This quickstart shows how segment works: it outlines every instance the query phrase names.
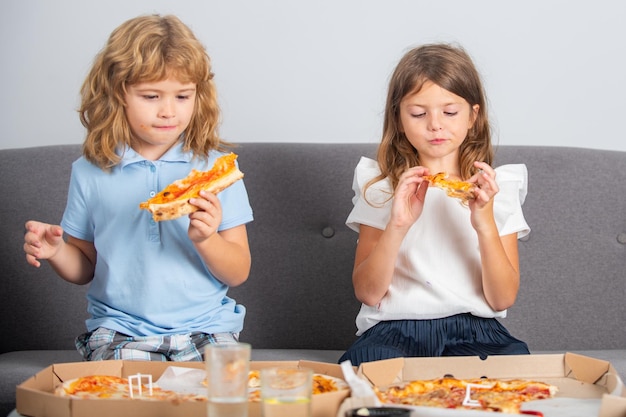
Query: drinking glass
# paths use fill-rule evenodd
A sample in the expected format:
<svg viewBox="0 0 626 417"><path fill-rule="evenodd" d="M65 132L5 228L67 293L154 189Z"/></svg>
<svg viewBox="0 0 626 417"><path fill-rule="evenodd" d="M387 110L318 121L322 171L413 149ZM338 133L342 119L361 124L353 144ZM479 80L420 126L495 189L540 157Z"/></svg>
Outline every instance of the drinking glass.
<svg viewBox="0 0 626 417"><path fill-rule="evenodd" d="M248 380L251 345L244 343L236 344L216 344L208 345L205 349L205 358L207 374L208 409L208 417L248 417Z"/></svg>
<svg viewBox="0 0 626 417"><path fill-rule="evenodd" d="M311 417L312 384L312 370L307 368L285 367L273 367L260 370L261 386L262 412L262 417Z"/></svg>

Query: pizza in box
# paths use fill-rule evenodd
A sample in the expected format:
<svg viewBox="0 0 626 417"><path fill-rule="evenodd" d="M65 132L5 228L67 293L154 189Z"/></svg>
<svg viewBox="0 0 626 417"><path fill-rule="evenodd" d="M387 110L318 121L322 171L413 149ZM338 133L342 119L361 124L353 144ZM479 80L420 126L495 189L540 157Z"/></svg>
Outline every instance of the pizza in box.
<svg viewBox="0 0 626 417"><path fill-rule="evenodd" d="M427 380L414 380L400 384L396 384L383 388L374 387L375 394L383 404L392 404L414 406L422 406L452 409L468 409L499 412L513 414L531 414L535 412L522 411L521 407L524 402L543 399L552 398L559 389L555 386L544 382L520 379L512 379L508 380L491 378L461 379L446 376L442 378Z"/></svg>
<svg viewBox="0 0 626 417"><path fill-rule="evenodd" d="M113 375L89 375L76 378L65 381L55 389L55 395L79 399L101 399L156 400L176 402L189 401L207 401L206 392L206 380L202 381L194 392L180 392L170 389L162 389L156 383L152 383L151 375L138 374L127 378ZM342 379L317 373L313 375L313 384L312 391L314 395L347 389L348 385ZM249 371L248 385L249 391L249 401L254 402L260 401L260 379L258 370Z"/></svg>

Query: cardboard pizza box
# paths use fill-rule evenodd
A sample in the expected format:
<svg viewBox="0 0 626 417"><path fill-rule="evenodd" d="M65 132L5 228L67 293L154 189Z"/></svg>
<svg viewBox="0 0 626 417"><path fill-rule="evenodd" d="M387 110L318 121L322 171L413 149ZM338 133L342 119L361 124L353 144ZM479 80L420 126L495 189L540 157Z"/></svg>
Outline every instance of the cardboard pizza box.
<svg viewBox="0 0 626 417"><path fill-rule="evenodd" d="M52 365L44 369L18 386L16 392L16 410L20 415L35 417L108 417L112 416L155 417L183 416L194 417L207 417L207 402L186 402L174 403L167 401L112 400L92 400L74 399L56 396L53 390L64 381L87 375L110 375L126 377L138 374L151 375L154 382L171 366L205 370L204 362L157 362L110 360L106 361L66 363ZM343 378L340 365L308 361L252 361L250 365L251 370L274 366L295 366L311 368L316 373ZM321 417L334 416L342 402L349 394L348 388L337 392L313 395L312 406L313 417ZM249 402L249 417L261 417L261 408L259 402Z"/></svg>
<svg viewBox="0 0 626 417"><path fill-rule="evenodd" d="M523 409L538 409L543 412L544 417L556 417L570 415L609 417L626 416L626 389L614 367L606 361L571 353L558 354L532 355L513 355L491 356L484 360L477 357L398 358L365 363L358 367L357 374L372 386L383 388L392 384L421 379L434 379L449 375L461 379L478 378L482 377L506 379L528 379L542 381L556 385L559 390L554 399L536 401ZM337 413L336 417L345 417L347 411L356 408L374 406L376 399L367 397L358 398L350 397L344 400ZM446 410L427 407L415 407L412 415L427 417L470 415L467 410ZM489 416L493 417L494 413L471 410L471 417ZM573 410L574 414L568 414Z"/></svg>

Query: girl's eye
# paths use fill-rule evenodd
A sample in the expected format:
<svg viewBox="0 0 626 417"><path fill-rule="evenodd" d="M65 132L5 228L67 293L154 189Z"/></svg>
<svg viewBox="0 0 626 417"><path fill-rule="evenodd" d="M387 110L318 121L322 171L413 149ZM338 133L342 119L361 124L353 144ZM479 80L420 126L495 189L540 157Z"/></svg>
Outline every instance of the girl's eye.
<svg viewBox="0 0 626 417"><path fill-rule="evenodd" d="M145 94L147 95L143 95L143 99L144 98L148 100L152 100L158 98L158 95L153 95Z"/></svg>
<svg viewBox="0 0 626 417"><path fill-rule="evenodd" d="M456 112L444 112L445 115L450 116L454 116L458 114L458 112L454 111Z"/></svg>
<svg viewBox="0 0 626 417"><path fill-rule="evenodd" d="M176 97L180 100L186 100L190 98L190 96L188 95L180 95Z"/></svg>
<svg viewBox="0 0 626 417"><path fill-rule="evenodd" d="M425 113L419 113L417 114L411 114L411 117L416 118L421 118L425 116Z"/></svg>

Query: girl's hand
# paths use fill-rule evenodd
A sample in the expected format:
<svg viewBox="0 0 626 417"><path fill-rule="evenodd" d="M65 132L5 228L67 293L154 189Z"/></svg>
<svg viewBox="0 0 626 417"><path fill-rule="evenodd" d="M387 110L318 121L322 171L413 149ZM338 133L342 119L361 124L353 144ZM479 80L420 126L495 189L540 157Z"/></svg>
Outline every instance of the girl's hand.
<svg viewBox="0 0 626 417"><path fill-rule="evenodd" d="M474 162L474 166L480 169L478 173L471 177L468 181L472 183L476 184L475 199L469 200L468 204L471 211L471 221L474 228L477 229L483 224L493 218L493 200L495 195L499 192L499 188L495 180L496 174L495 170L490 166L483 162Z"/></svg>
<svg viewBox="0 0 626 417"><path fill-rule="evenodd" d="M390 226L403 229L408 229L418 219L422 212L425 196L429 185L428 181L422 177L429 174L428 168L419 166L410 168L400 176L398 185L395 190L391 213Z"/></svg>
<svg viewBox="0 0 626 417"><path fill-rule="evenodd" d="M63 243L63 229L57 225L53 225L35 221L29 221L25 223L26 232L24 238L24 250L26 254L26 259L28 263L36 267L40 267L39 259L50 259L58 253Z"/></svg>
<svg viewBox="0 0 626 417"><path fill-rule="evenodd" d="M222 220L222 211L219 199L212 193L201 191L199 197L190 199L189 203L198 207L198 211L189 214L190 222L188 233L189 238L196 243L202 242L215 234Z"/></svg>

